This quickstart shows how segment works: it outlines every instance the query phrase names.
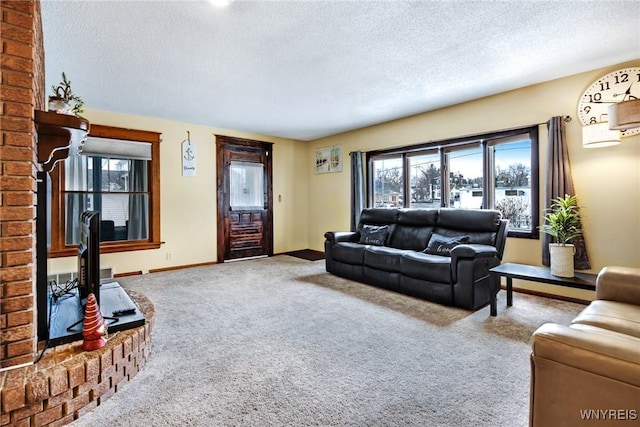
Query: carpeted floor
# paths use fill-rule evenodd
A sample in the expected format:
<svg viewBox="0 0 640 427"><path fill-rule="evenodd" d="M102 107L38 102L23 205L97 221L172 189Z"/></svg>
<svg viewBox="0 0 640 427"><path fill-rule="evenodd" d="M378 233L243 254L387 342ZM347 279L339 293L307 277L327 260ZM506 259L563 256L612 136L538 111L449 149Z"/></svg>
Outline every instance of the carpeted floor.
<svg viewBox="0 0 640 427"><path fill-rule="evenodd" d="M488 307L476 312L446 307L336 277L324 272L324 261L312 262L284 255L273 257L118 279L123 286L141 292L155 303L156 317L151 358L143 370L120 392L72 424L76 426L386 426L526 426L528 422L530 336L537 327L548 321L568 323L584 306L516 293L513 307L505 308L504 291L499 293L499 317L490 317Z"/></svg>

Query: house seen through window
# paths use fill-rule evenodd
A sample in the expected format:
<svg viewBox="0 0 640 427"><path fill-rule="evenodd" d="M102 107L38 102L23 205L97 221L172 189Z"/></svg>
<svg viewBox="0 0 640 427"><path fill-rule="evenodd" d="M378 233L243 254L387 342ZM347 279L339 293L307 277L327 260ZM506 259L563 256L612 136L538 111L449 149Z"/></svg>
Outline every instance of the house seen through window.
<svg viewBox="0 0 640 427"><path fill-rule="evenodd" d="M79 217L82 212L88 210L100 212L101 224L101 241L146 240L148 236L149 212L149 190L147 168L147 160L116 158L78 155L65 160L65 184L66 214L65 223L66 235L65 244L70 245L78 244L80 237Z"/></svg>
<svg viewBox="0 0 640 427"><path fill-rule="evenodd" d="M100 213L100 227L101 253L160 248L160 187L159 178L160 134L156 132L119 128L92 124L89 135L78 154L69 157L55 168L51 175L51 231L49 257L74 255L80 239L80 217L83 211L96 211Z"/></svg>
<svg viewBox="0 0 640 427"><path fill-rule="evenodd" d="M369 205L375 207L437 208L442 207L480 209L498 209L509 222L509 236L536 237L538 220L538 126L524 128L431 143L397 149L382 150L368 154L370 199Z"/></svg>

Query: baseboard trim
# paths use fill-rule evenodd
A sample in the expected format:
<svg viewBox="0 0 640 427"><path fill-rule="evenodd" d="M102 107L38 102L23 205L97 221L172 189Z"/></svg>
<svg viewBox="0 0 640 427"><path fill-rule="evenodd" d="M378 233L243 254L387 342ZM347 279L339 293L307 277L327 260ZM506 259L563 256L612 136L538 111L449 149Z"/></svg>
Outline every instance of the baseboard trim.
<svg viewBox="0 0 640 427"><path fill-rule="evenodd" d="M133 271L135 272L130 272L115 274L112 276L115 278L131 276L140 275L144 274L142 272L142 271Z"/></svg>
<svg viewBox="0 0 640 427"><path fill-rule="evenodd" d="M208 262L191 264L175 266L161 268L153 269L148 270L148 273L153 273L169 271L177 270L195 267L208 266L217 264L217 262L213 261L212 262ZM114 274L113 278L132 276L146 274L142 271L133 271L131 272L126 272L122 273Z"/></svg>
<svg viewBox="0 0 640 427"><path fill-rule="evenodd" d="M209 266L217 264L217 262L213 261L210 262L207 262L192 264L176 266L161 268L155 269L151 269L150 268L149 273L163 272L168 271L178 270L188 268L196 267Z"/></svg>

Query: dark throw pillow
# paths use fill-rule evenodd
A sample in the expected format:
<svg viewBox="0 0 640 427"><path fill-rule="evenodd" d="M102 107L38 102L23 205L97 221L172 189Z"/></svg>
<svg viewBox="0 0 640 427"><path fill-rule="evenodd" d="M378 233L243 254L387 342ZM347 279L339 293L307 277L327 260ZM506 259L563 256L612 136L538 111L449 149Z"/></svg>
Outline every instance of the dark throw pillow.
<svg viewBox="0 0 640 427"><path fill-rule="evenodd" d="M388 226L380 226L364 225L360 233L360 238L359 243L363 244L367 244L380 246L384 246L388 233Z"/></svg>
<svg viewBox="0 0 640 427"><path fill-rule="evenodd" d="M437 255L446 256L450 256L451 251L456 245L467 243L471 240L469 236L446 236L435 233L433 233L429 241L427 248L423 252L430 254Z"/></svg>

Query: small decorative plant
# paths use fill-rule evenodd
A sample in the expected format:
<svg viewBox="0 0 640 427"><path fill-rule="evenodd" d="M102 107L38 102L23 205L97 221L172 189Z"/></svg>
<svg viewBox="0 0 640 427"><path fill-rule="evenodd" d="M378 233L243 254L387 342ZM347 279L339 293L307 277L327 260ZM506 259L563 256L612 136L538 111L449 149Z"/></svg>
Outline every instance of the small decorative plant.
<svg viewBox="0 0 640 427"><path fill-rule="evenodd" d="M68 80L64 72L62 72L62 81L57 85L52 86L52 88L54 95L49 97L50 108L60 112L70 111L73 114L77 116L84 112L84 103L81 97L73 93L70 80Z"/></svg>
<svg viewBox="0 0 640 427"><path fill-rule="evenodd" d="M580 216L579 209L577 205L577 196L565 194L565 197L559 197L553 200L551 208L547 209L544 219L544 225L539 227L540 231L550 235L555 239L558 244L565 245L574 238L579 236L583 233L580 227Z"/></svg>

